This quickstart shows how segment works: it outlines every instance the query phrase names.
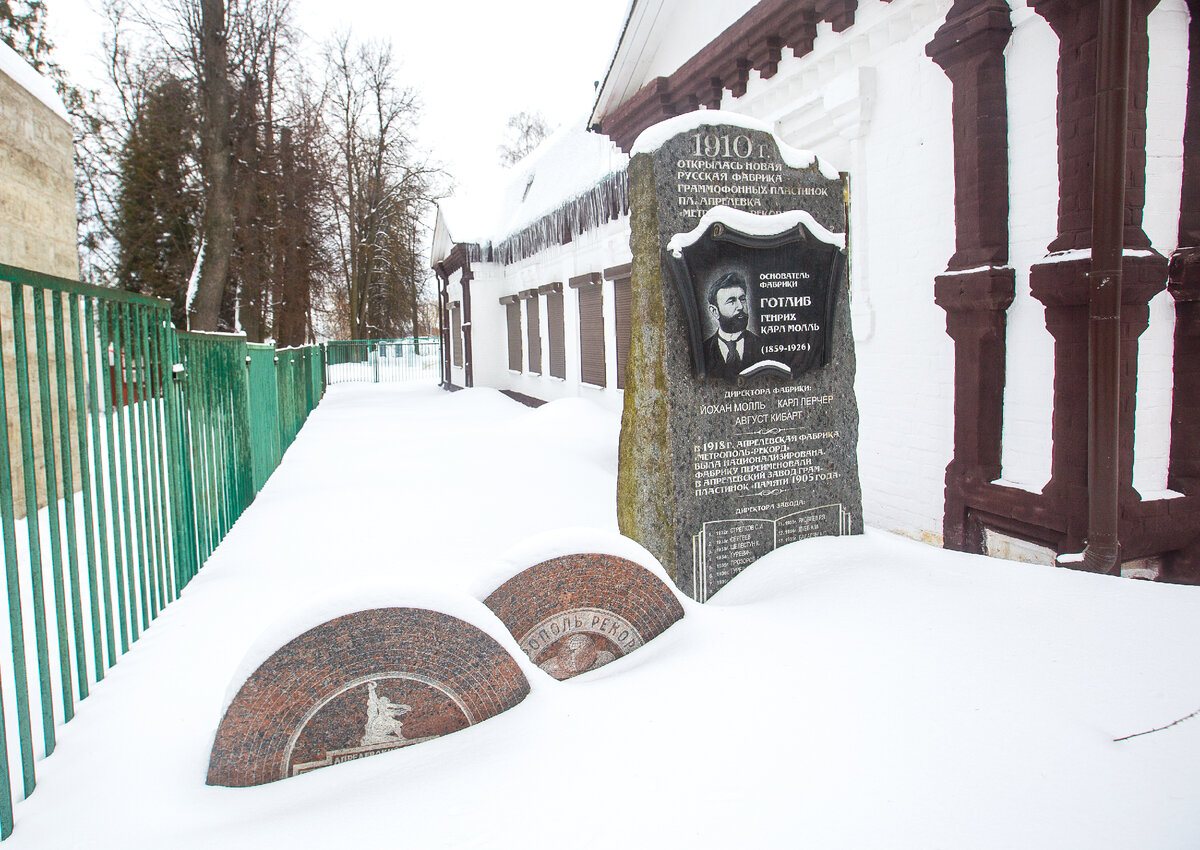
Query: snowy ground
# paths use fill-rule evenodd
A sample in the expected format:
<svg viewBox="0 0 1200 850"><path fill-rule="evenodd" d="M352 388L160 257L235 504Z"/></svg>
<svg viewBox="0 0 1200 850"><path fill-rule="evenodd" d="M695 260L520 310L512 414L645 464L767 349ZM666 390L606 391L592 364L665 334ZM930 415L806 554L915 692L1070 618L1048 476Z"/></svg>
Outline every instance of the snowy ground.
<svg viewBox="0 0 1200 850"><path fill-rule="evenodd" d="M702 607L685 600L686 617L636 654L561 684L528 663L479 598L534 559L577 549L612 551L658 568L642 550L617 536L614 507L617 418L576 399L529 410L488 389L455 393L370 385L332 387L261 494L198 576L60 730L58 751L39 765L39 788L18 807L10 848L195 848L506 847L1119 848L1200 847L1200 717L1120 743L1113 739L1167 724L1200 708L1200 588L1173 587L959 555L877 533L796 543L760 561ZM516 655L533 686L529 698L505 714L441 739L248 790L205 786L209 748L225 702L249 666L307 626L347 610L408 602L439 606L488 630Z"/></svg>

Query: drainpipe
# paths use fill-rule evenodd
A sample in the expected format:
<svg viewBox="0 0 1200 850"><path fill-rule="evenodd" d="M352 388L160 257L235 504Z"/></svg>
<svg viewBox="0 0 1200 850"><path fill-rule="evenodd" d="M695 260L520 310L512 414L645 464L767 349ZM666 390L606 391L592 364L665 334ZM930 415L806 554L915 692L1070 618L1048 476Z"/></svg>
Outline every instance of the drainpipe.
<svg viewBox="0 0 1200 850"><path fill-rule="evenodd" d="M1127 132L1131 10L1130 0L1100 0L1095 125L1092 250L1092 262L1089 277L1089 354L1088 533L1082 568L1088 571L1113 575L1120 573L1120 551L1118 527L1120 324Z"/></svg>
<svg viewBox="0 0 1200 850"><path fill-rule="evenodd" d="M445 316L447 298L446 293L447 280L444 274L444 266L441 262L433 267L438 283L438 332L441 356L440 370L442 379L440 384L441 388L446 389L449 382L449 369L447 364L448 352L448 339L445 329L444 314Z"/></svg>

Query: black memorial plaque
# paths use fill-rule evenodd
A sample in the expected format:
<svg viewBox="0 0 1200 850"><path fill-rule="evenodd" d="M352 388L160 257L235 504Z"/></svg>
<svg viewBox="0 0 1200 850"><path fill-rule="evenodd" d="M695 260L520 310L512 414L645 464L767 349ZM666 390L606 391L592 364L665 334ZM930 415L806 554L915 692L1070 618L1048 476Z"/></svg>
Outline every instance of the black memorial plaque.
<svg viewBox="0 0 1200 850"><path fill-rule="evenodd" d="M735 116L702 112L671 120L679 130L652 150L635 154L630 166L632 219L634 326L623 421L617 509L623 532L645 544L663 563L683 591L703 602L756 559L780 546L813 536L862 533L862 515L857 463L858 412L853 389L855 362L850 323L846 255L846 195L844 177L821 169L815 158L780 146L772 133L727 122Z"/></svg>
<svg viewBox="0 0 1200 850"><path fill-rule="evenodd" d="M707 225L702 223L690 234L677 235L668 245L665 261L678 290L687 321L694 372L699 378L712 377L733 381L766 372L790 379L827 364L833 321L833 286L840 281L843 257L838 240L802 211L774 216L762 223L779 233L749 233L736 229L739 222L749 229L757 223L750 215L731 212Z"/></svg>

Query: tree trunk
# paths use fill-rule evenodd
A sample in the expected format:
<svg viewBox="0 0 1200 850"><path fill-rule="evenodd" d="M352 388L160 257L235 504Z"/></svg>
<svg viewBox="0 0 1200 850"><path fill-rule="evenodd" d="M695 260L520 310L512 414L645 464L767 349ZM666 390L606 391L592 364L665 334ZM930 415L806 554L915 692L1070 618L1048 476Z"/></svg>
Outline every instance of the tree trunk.
<svg viewBox="0 0 1200 850"><path fill-rule="evenodd" d="M217 331L219 314L229 274L233 228L232 145L230 130L230 89L228 71L224 0L200 0L201 7L199 40L201 72L199 93L202 112L203 169L205 180L205 207L203 222L206 246L197 289L191 312L191 329Z"/></svg>

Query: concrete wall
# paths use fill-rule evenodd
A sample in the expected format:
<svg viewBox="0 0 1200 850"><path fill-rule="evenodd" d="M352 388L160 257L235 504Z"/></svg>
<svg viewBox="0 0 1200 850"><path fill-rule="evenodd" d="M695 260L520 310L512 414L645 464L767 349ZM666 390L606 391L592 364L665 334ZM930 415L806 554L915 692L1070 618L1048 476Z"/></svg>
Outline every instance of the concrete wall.
<svg viewBox="0 0 1200 850"><path fill-rule="evenodd" d="M0 263L75 280L80 276L76 241L76 212L72 132L48 81L37 77L7 46L0 44L0 98ZM14 506L17 517L25 516L15 359L13 347L13 317L10 285L0 282L0 324L7 404L7 418L14 485ZM45 506L45 465L42 447L32 290L24 290L25 328L30 365L31 414L33 422L33 449L39 506ZM70 359L70 348L61 353L55 351L52 329L47 321L47 362L62 365ZM78 442L72 428L70 432L74 468L78 470ZM72 392L68 399L68 430L74 422L75 401ZM51 377L51 403L57 417L57 394ZM51 303L45 300L46 315L51 316Z"/></svg>
<svg viewBox="0 0 1200 850"><path fill-rule="evenodd" d="M6 64L0 64L0 262L71 279L78 279L79 266L76 242L76 209L72 136L70 124L36 94L4 71Z"/></svg>

